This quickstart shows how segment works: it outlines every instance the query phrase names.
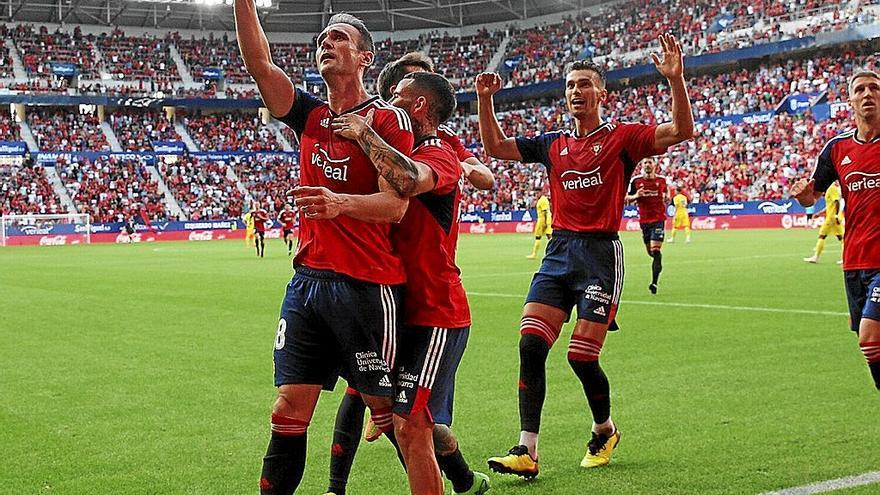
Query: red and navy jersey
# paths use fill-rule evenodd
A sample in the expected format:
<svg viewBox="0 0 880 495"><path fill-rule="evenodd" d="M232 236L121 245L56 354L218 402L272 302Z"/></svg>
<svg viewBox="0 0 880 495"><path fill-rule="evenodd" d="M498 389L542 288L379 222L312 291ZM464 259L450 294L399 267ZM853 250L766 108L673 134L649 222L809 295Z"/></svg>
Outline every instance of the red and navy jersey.
<svg viewBox="0 0 880 495"><path fill-rule="evenodd" d="M260 232L265 231L266 224L269 220L268 212L264 209L260 209L253 212L254 230Z"/></svg>
<svg viewBox="0 0 880 495"><path fill-rule="evenodd" d="M818 158L812 177L815 181L815 191L825 192L835 180L840 182L842 195L846 206L846 227L844 236L843 270L880 269L880 137L870 142L864 142L858 138L857 131L853 129L834 137L826 144Z"/></svg>
<svg viewBox="0 0 880 495"><path fill-rule="evenodd" d="M311 220L306 217L301 218L298 249L293 261L294 266L302 265L315 269L329 270L368 282L391 285L403 283L406 279L402 263L392 248L390 236L391 224L368 223L344 215L331 220ZM294 130L300 147L300 184L307 186L322 186L338 193L365 195L378 192L378 171L356 142L335 135L329 123L338 116L326 103L304 91L297 89L294 103L288 114L279 119ZM391 146L407 154L412 150L413 138L410 120L405 112L388 104L376 96L345 112L365 116L370 110L374 110L373 129Z"/></svg>
<svg viewBox="0 0 880 495"><path fill-rule="evenodd" d="M451 146L440 138L430 137L420 142L413 151L412 159L425 164L434 170L437 181L433 190L411 198L407 212L395 232L395 244L403 259L407 277L405 304L405 323L409 325L450 328L469 327L471 320L467 297L460 278L460 271L455 262L459 225L462 174L459 160Z"/></svg>
<svg viewBox="0 0 880 495"><path fill-rule="evenodd" d="M640 176L634 177L630 183L629 194L634 194L640 189L642 189L642 195L636 200L639 213L639 223L644 225L654 223L666 221L666 210L667 178L658 175L651 179Z"/></svg>
<svg viewBox="0 0 880 495"><path fill-rule="evenodd" d="M440 125L438 128L437 137L450 145L461 163L470 158L475 158L475 155L464 146L456 132L446 125Z"/></svg>
<svg viewBox="0 0 880 495"><path fill-rule="evenodd" d="M293 230L295 224L296 218L296 213L291 210L284 210L279 217L279 221L282 225L282 228L286 230Z"/></svg>
<svg viewBox="0 0 880 495"><path fill-rule="evenodd" d="M524 162L539 162L544 164L548 170L554 216L554 228L577 232L617 232L620 226L625 195L629 181L638 162L643 158L663 152L654 148L656 126L630 123L618 124L605 123L584 136L577 136L570 131L555 131L532 138L517 137L516 143Z"/></svg>

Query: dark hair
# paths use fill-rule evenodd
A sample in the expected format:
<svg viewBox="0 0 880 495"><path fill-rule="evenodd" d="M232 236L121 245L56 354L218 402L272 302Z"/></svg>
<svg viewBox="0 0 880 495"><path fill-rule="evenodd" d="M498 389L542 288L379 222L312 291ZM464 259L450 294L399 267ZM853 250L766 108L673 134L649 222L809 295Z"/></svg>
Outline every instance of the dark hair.
<svg viewBox="0 0 880 495"><path fill-rule="evenodd" d="M337 13L330 17L326 26L325 27L335 24L347 24L356 28L362 36L358 46L361 51L366 51L375 52L373 40L372 36L362 20L348 13Z"/></svg>
<svg viewBox="0 0 880 495"><path fill-rule="evenodd" d="M880 74L871 70L863 69L865 70L860 70L853 74L850 78L847 87L849 91L852 87L852 86L856 79L864 77L874 78L880 80Z"/></svg>
<svg viewBox="0 0 880 495"><path fill-rule="evenodd" d="M451 118L456 107L456 103L455 90L449 81L444 77L438 74L426 72L415 72L406 75L403 79L413 79L411 87L421 93L429 93L429 107L430 115L438 126Z"/></svg>
<svg viewBox="0 0 880 495"><path fill-rule="evenodd" d="M578 60L569 63L566 67L564 72L566 76L572 71L581 70L587 70L592 71L597 74L601 81L604 87L606 80L605 70L599 65L591 61L585 60Z"/></svg>
<svg viewBox="0 0 880 495"><path fill-rule="evenodd" d="M410 72L407 68L416 67L420 68L428 72L434 72L434 65L430 58L426 55L420 52L409 52L396 61L388 63L382 70L379 75L376 83L378 92L383 100L390 100L392 96L391 89Z"/></svg>

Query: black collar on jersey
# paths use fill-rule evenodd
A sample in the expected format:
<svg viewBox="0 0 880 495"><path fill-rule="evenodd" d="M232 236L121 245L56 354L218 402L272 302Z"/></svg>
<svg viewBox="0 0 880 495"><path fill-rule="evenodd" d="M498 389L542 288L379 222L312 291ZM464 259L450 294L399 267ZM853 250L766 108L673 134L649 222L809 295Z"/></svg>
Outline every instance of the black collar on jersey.
<svg viewBox="0 0 880 495"><path fill-rule="evenodd" d="M377 96L373 96L368 99L352 108L346 110L338 114L336 113L328 106L329 111L332 117L337 117L345 114L352 113L356 112L370 105L380 98Z"/></svg>
<svg viewBox="0 0 880 495"><path fill-rule="evenodd" d="M578 135L576 125L572 135L576 138L581 138L588 137L596 133L604 127L610 124L606 121L600 121L600 125L595 128L582 136Z"/></svg>
<svg viewBox="0 0 880 495"><path fill-rule="evenodd" d="M432 139L439 139L439 137L435 135L428 135L421 138L414 142L413 149L417 148L422 144Z"/></svg>
<svg viewBox="0 0 880 495"><path fill-rule="evenodd" d="M853 134L853 138L857 143L862 144L867 144L874 143L880 141L880 134L878 134L875 138L870 141L865 141L859 138L858 135L858 128L855 128Z"/></svg>

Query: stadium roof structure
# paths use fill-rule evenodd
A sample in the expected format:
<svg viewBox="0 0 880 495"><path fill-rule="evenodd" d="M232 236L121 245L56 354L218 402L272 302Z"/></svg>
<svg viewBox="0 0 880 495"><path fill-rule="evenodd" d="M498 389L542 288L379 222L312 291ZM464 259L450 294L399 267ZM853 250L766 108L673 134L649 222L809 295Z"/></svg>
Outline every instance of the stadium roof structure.
<svg viewBox="0 0 880 495"><path fill-rule="evenodd" d="M440 30L498 22L510 22L569 11L573 13L581 8L602 3L609 0L272 0L272 7L260 9L265 31L314 33L319 32L329 16L336 12L349 12L362 18L373 31ZM130 26L164 29L199 29L217 31L229 31L234 29L231 0L56 0L10 0L6 5L0 4L0 16L7 22L88 24Z"/></svg>
<svg viewBox="0 0 880 495"><path fill-rule="evenodd" d="M329 16L336 12L348 12L362 18L373 31L440 30L498 22L511 22L568 11L573 13L586 6L603 3L603 0L272 0L272 8L260 8L264 30L278 32L318 33ZM230 31L234 29L231 0L58 0L10 0L8 4L2 5L0 15L5 22L88 24L112 26L132 26L163 29L200 29L216 31Z"/></svg>

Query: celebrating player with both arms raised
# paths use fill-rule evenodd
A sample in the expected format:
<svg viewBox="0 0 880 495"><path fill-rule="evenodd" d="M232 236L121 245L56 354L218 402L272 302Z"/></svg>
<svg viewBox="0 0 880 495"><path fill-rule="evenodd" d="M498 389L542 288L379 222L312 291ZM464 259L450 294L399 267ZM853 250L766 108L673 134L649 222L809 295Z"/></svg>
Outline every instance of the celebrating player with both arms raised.
<svg viewBox="0 0 880 495"><path fill-rule="evenodd" d="M590 62L579 61L570 64L565 71L565 101L575 123L574 129L550 132L531 138L505 136L495 116L493 96L501 87L501 77L494 73L484 73L477 77L476 87L482 144L488 154L499 159L542 163L547 167L555 214L553 236L542 264L533 279L521 319L519 396L521 429L519 441L506 455L489 459L489 466L496 471L534 478L538 473L538 436L545 393L545 365L547 357L573 307L577 309L577 321L569 344L568 361L582 384L593 418L593 430L581 466L589 468L607 464L621 435L611 419L609 383L598 361L608 329L616 329L615 317L622 289L624 271L622 246L618 234L628 182L638 162L692 137L694 124L683 75L683 56L678 41L671 35L661 35L660 40L663 50L662 59L656 54L651 55L659 72L667 78L672 94L672 122L656 125L615 123L602 121L599 108L607 97L603 70Z"/></svg>

